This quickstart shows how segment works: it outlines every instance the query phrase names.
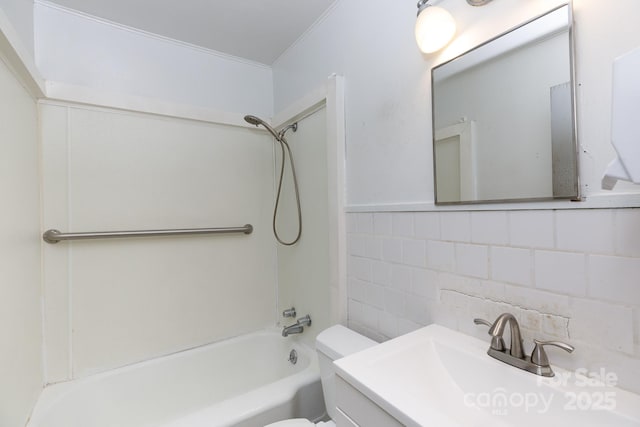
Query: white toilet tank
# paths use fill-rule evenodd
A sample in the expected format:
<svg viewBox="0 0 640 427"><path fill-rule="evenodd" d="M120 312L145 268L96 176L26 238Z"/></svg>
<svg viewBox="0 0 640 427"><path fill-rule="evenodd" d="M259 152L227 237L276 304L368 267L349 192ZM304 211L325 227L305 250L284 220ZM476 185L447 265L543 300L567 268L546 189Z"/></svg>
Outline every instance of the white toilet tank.
<svg viewBox="0 0 640 427"><path fill-rule="evenodd" d="M316 339L316 349L318 353L318 357L322 386L326 408L330 417L334 420L336 403L335 402L335 385L334 378L335 372L333 361L373 346L378 343L351 330L341 325L335 325L321 332Z"/></svg>

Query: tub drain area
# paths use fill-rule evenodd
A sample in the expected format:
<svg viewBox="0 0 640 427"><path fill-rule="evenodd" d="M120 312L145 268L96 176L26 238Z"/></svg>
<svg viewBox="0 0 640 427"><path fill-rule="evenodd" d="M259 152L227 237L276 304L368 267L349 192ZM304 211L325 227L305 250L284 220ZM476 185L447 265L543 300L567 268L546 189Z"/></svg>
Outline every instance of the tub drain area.
<svg viewBox="0 0 640 427"><path fill-rule="evenodd" d="M295 349L294 349L290 351L288 361L293 364L295 365L297 363L298 357L297 353Z"/></svg>

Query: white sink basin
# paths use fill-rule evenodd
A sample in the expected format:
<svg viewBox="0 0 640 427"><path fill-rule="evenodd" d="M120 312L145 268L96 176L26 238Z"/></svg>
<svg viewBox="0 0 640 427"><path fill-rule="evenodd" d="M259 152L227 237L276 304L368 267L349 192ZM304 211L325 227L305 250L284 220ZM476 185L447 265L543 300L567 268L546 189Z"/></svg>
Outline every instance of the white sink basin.
<svg viewBox="0 0 640 427"><path fill-rule="evenodd" d="M336 361L338 375L406 426L536 426L640 426L640 396L619 389L599 381L554 367L555 377L545 378L521 370L494 359L486 354L489 346L489 336L486 342L437 325L431 325L421 329Z"/></svg>

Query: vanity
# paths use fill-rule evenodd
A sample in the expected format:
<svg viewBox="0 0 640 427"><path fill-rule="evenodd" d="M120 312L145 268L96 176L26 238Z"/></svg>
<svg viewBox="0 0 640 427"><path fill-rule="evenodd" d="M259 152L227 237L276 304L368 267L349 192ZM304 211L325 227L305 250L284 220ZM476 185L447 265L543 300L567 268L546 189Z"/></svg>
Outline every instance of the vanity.
<svg viewBox="0 0 640 427"><path fill-rule="evenodd" d="M335 420L337 427L454 426L505 426L532 427L545 426L613 427L640 426L640 396L615 387L615 376L605 372L592 373L580 369L570 372L554 366L555 377L540 376L509 365L488 355L490 337L485 341L434 324L336 361L336 399L339 415ZM549 357L553 359L553 350L549 350Z"/></svg>

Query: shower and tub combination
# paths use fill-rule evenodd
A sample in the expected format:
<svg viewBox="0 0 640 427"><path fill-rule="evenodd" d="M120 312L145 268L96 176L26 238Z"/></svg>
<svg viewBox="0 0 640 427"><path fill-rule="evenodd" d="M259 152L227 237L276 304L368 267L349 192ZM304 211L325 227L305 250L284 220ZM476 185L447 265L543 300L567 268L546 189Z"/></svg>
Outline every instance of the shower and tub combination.
<svg viewBox="0 0 640 427"><path fill-rule="evenodd" d="M49 385L45 388L35 407L27 427L199 427L258 427L283 419L301 417L317 421L326 416L316 353L308 345L286 336L302 333L312 323L309 315L298 318L295 324L279 329L273 328L244 335L196 348L73 380ZM282 152L282 161L273 215L273 231L279 243L286 246L295 245L300 239L302 228L302 217L297 179L291 150L285 138L285 132L297 129L297 124L289 125L279 132L257 117L247 115L246 122L262 126L273 135ZM43 237L47 243L55 244L59 241L135 237L179 236L207 233L252 233L253 226L210 229L147 230L116 232L61 233L55 230L47 231ZM293 179L297 209L297 236L291 240L282 239L276 224L281 195L286 155L288 155Z"/></svg>

